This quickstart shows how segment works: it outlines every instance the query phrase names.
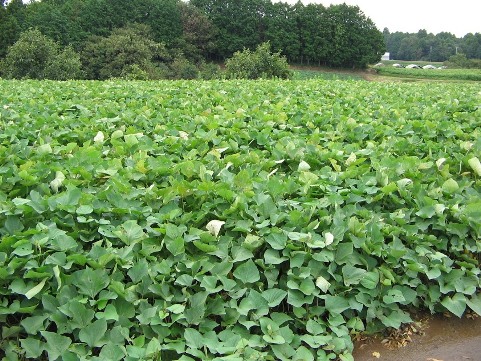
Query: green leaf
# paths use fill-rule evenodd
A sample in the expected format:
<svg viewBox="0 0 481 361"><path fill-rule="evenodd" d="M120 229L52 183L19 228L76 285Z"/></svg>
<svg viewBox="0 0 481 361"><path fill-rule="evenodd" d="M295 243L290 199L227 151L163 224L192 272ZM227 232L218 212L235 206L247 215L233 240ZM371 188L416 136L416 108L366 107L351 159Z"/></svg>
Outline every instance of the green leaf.
<svg viewBox="0 0 481 361"><path fill-rule="evenodd" d="M105 338L104 338L107 328L107 321L104 319L99 319L80 330L79 335L79 339L90 347L100 347L106 344Z"/></svg>
<svg viewBox="0 0 481 361"><path fill-rule="evenodd" d="M331 335L319 335L315 336L306 334L300 337L300 339L312 348L317 349L325 345L326 345L333 340L333 336Z"/></svg>
<svg viewBox="0 0 481 361"><path fill-rule="evenodd" d="M71 236L67 235L65 231L55 228L51 228L48 235L51 239L52 246L55 250L63 252L63 251L72 250L78 247L77 242Z"/></svg>
<svg viewBox="0 0 481 361"><path fill-rule="evenodd" d="M264 341L265 341L270 344L283 344L286 342L284 338L281 335L277 334L264 334L263 337Z"/></svg>
<svg viewBox="0 0 481 361"><path fill-rule="evenodd" d="M111 343L108 343L102 347L99 357L104 360L114 361L118 361L122 360L125 356L125 354L123 350L120 345Z"/></svg>
<svg viewBox="0 0 481 361"><path fill-rule="evenodd" d="M24 226L21 221L19 217L13 216L7 216L4 225L8 233L13 234L14 234L23 230Z"/></svg>
<svg viewBox="0 0 481 361"><path fill-rule="evenodd" d="M458 184L454 179L450 178L444 182L442 186L442 190L447 193L450 194L454 193L459 189L459 185Z"/></svg>
<svg viewBox="0 0 481 361"><path fill-rule="evenodd" d="M435 206L426 206L422 208L415 214L424 219L429 219L433 217L436 213L436 209Z"/></svg>
<svg viewBox="0 0 481 361"><path fill-rule="evenodd" d="M97 312L95 315L98 319L103 318L106 320L110 320L117 321L119 320L119 316L115 307L111 304L107 305L103 312Z"/></svg>
<svg viewBox="0 0 481 361"><path fill-rule="evenodd" d="M204 345L203 338L203 336L196 330L191 328L187 328L184 332L184 338L188 347L195 349L202 349Z"/></svg>
<svg viewBox="0 0 481 361"><path fill-rule="evenodd" d="M68 308L69 314L72 318L70 323L72 328L82 329L91 323L91 322L94 317L95 311L90 308L88 308L83 304L78 301L74 300L68 304Z"/></svg>
<svg viewBox="0 0 481 361"><path fill-rule="evenodd" d="M162 348L160 343L158 339L157 338L153 338L147 345L146 350L146 357L153 356L154 356L160 353Z"/></svg>
<svg viewBox="0 0 481 361"><path fill-rule="evenodd" d="M132 282L137 283L141 281L142 279L148 275L149 266L147 261L145 258L141 258L127 273L130 278L131 278Z"/></svg>
<svg viewBox="0 0 481 361"><path fill-rule="evenodd" d="M174 314L181 314L183 313L185 309L185 305L179 304L175 304L165 308Z"/></svg>
<svg viewBox="0 0 481 361"><path fill-rule="evenodd" d="M341 361L355 361L353 356L351 356L353 355L349 353L345 353L339 356Z"/></svg>
<svg viewBox="0 0 481 361"><path fill-rule="evenodd" d="M139 142L139 141L136 134L127 134L125 135L124 136L124 140L127 145L131 147L138 144Z"/></svg>
<svg viewBox="0 0 481 361"><path fill-rule="evenodd" d="M282 344L286 342L286 341L281 335L279 332L280 330L279 325L276 323L271 319L266 317L262 317L259 321L262 332L264 333L263 338L266 342L273 344Z"/></svg>
<svg viewBox="0 0 481 361"><path fill-rule="evenodd" d="M48 143L40 145L36 148L36 150L39 155L43 155L52 153L53 151L51 145Z"/></svg>
<svg viewBox="0 0 481 361"><path fill-rule="evenodd" d="M283 343L285 344L271 344L270 347L274 353L275 356L277 357L276 360L283 360L281 361L288 360L292 360L292 356L293 358L296 354L296 351L292 346L287 343ZM238 361L244 361L244 359L240 360Z"/></svg>
<svg viewBox="0 0 481 361"><path fill-rule="evenodd" d="M350 308L349 301L345 298L340 296L336 296L326 295L325 297L325 301L326 309L333 314L339 314L346 310Z"/></svg>
<svg viewBox="0 0 481 361"><path fill-rule="evenodd" d="M249 260L245 262L238 266L237 267L233 273L234 277L235 277L245 284L249 283L253 283L259 281L260 279L260 275L256 265L255 264L250 258Z"/></svg>
<svg viewBox="0 0 481 361"><path fill-rule="evenodd" d="M125 243L125 244L130 245L139 241L145 238L145 234L142 228L138 225L136 220L128 220L116 229L113 233Z"/></svg>
<svg viewBox="0 0 481 361"><path fill-rule="evenodd" d="M287 296L287 292L281 289L273 288L262 292L262 296L267 302L270 308L271 307L275 307L279 305L285 298Z"/></svg>
<svg viewBox="0 0 481 361"><path fill-rule="evenodd" d="M481 294L479 293L475 295L474 295L469 299L466 300L467 305L475 312L479 315L481 316Z"/></svg>
<svg viewBox="0 0 481 361"><path fill-rule="evenodd" d="M371 290L376 288L379 283L380 277L379 272L375 271L371 271L373 272L368 272L364 274L360 282L361 285Z"/></svg>
<svg viewBox="0 0 481 361"><path fill-rule="evenodd" d="M28 358L38 359L44 350L44 348L40 340L29 337L30 338L20 340L22 348L25 352L25 356Z"/></svg>
<svg viewBox="0 0 481 361"><path fill-rule="evenodd" d="M65 336L59 335L55 333L46 331L41 331L42 336L45 338L46 342L45 349L47 352L50 360L55 360L63 355L69 347L72 342L70 338Z"/></svg>
<svg viewBox="0 0 481 361"><path fill-rule="evenodd" d="M82 191L80 189L76 188L71 188L69 187L66 191L62 192L58 198L56 200L57 204L65 207L70 206L77 206L82 195Z"/></svg>
<svg viewBox="0 0 481 361"><path fill-rule="evenodd" d="M108 276L105 270L99 269L94 270L88 267L86 269L77 271L73 275L73 279L72 283L79 289L79 292L93 298L103 289L107 287L110 281Z"/></svg>
<svg viewBox="0 0 481 361"><path fill-rule="evenodd" d="M271 249L267 249L265 253L264 254L264 259L266 264L270 264L277 265L283 263L283 262L288 260L288 258L286 257L282 257L280 256L278 251Z"/></svg>
<svg viewBox="0 0 481 361"><path fill-rule="evenodd" d="M183 234L185 231L185 226L182 226L182 227L169 223L165 225L166 236L171 239L181 238Z"/></svg>
<svg viewBox="0 0 481 361"><path fill-rule="evenodd" d="M174 239L168 238L165 239L166 247L172 254L172 255L176 256L185 252L184 243L184 242L183 238L179 237L178 237Z"/></svg>
<svg viewBox="0 0 481 361"><path fill-rule="evenodd" d="M396 303L401 303L406 300L405 299L404 296L402 292L398 290L394 290L392 289L388 291L388 294L383 297L383 301L387 304Z"/></svg>
<svg viewBox="0 0 481 361"><path fill-rule="evenodd" d="M45 315L41 315L43 316L35 316L24 318L20 323L27 333L32 334L30 335L35 335L40 331L44 329L44 321L49 317Z"/></svg>
<svg viewBox="0 0 481 361"><path fill-rule="evenodd" d="M202 320L205 314L206 308L206 301L208 294L205 292L199 292L190 297L189 302L190 307L185 310L184 314L186 321L190 324L199 324Z"/></svg>
<svg viewBox="0 0 481 361"><path fill-rule="evenodd" d="M263 298L261 293L258 292L253 289L252 288L249 292L248 296L243 298L239 305L237 311L242 315L246 316L252 311L258 317L266 315L269 313L269 307L267 301Z"/></svg>
<svg viewBox="0 0 481 361"><path fill-rule="evenodd" d="M318 322L312 319L309 319L306 324L306 331L313 335L317 335L324 334L326 331L326 327Z"/></svg>
<svg viewBox="0 0 481 361"><path fill-rule="evenodd" d="M351 243L340 243L337 247L335 258L337 264L341 265L347 263L350 259L353 253L353 244Z"/></svg>
<svg viewBox="0 0 481 361"><path fill-rule="evenodd" d="M437 268L432 268L426 271L426 275L430 280L437 279L442 274L440 269L436 267Z"/></svg>
<svg viewBox="0 0 481 361"><path fill-rule="evenodd" d="M200 241L193 241L194 245L200 250L206 253L208 253L215 252L218 248L217 246L204 243Z"/></svg>
<svg viewBox="0 0 481 361"><path fill-rule="evenodd" d="M300 346L296 351L295 355L293 359L295 361L313 361L315 360L314 356L310 350L303 346Z"/></svg>
<svg viewBox="0 0 481 361"><path fill-rule="evenodd" d="M408 314L403 311L399 309L397 309L387 314L389 315L381 315L379 318L383 324L387 327L391 327L397 329L404 323L408 323L412 322L412 320Z"/></svg>
<svg viewBox="0 0 481 361"><path fill-rule="evenodd" d="M312 279L308 278L307 278L303 280L299 286L299 290L305 295L308 296L313 294L316 289L315 285Z"/></svg>
<svg viewBox="0 0 481 361"><path fill-rule="evenodd" d="M456 293L453 297L447 296L441 301L441 304L449 311L459 317L463 317L462 316L466 308L467 301L465 296L464 295L460 293Z"/></svg>
<svg viewBox="0 0 481 361"><path fill-rule="evenodd" d="M287 242L287 235L283 233L278 233L272 232L271 234L270 232L266 238L266 242L275 250L284 250L286 246Z"/></svg>
<svg viewBox="0 0 481 361"><path fill-rule="evenodd" d="M92 213L94 209L93 208L91 205L82 205L77 208L76 213L79 215L87 215Z"/></svg>
<svg viewBox="0 0 481 361"><path fill-rule="evenodd" d="M342 272L344 280L344 284L347 286L358 284L360 283L367 271L366 270L355 267L348 265L347 265L342 268Z"/></svg>

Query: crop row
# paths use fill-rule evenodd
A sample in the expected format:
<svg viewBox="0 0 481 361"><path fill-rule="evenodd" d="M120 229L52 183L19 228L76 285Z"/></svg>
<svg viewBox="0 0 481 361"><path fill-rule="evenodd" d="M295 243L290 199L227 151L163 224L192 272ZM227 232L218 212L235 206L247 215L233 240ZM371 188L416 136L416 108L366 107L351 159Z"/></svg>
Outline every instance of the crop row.
<svg viewBox="0 0 481 361"><path fill-rule="evenodd" d="M401 77L412 78L447 80L468 81L481 81L481 70L477 69L413 69L395 68L388 66L381 68L376 68L376 72L382 75Z"/></svg>

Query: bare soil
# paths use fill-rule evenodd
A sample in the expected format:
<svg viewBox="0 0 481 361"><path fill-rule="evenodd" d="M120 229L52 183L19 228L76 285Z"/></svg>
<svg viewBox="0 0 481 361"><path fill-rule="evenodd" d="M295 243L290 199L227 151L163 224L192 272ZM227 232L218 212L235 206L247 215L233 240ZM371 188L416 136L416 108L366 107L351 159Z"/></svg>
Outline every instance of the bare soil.
<svg viewBox="0 0 481 361"><path fill-rule="evenodd" d="M387 338L378 337L374 338L370 338L356 342L354 353L354 361L374 361L378 360L387 361L481 361L481 318L477 317L465 318L460 319L454 316L450 317L436 316L422 321L423 326L412 332L408 332L408 342L398 342L406 345L404 347L392 348L393 342ZM406 341L406 337L400 335L399 341Z"/></svg>

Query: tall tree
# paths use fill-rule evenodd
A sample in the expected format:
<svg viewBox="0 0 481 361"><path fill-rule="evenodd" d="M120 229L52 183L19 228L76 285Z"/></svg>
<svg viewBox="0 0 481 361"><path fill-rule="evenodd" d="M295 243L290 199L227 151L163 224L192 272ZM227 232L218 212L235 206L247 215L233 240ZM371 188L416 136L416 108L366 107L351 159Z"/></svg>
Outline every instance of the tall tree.
<svg viewBox="0 0 481 361"><path fill-rule="evenodd" d="M25 19L25 6L21 0L13 0L7 3L6 1L2 2L2 6L0 8L0 58L5 56L7 53L8 47L14 44L19 38L22 31L22 25Z"/></svg>
<svg viewBox="0 0 481 361"><path fill-rule="evenodd" d="M183 34L182 39L183 40L182 49L186 56L195 60L199 60L202 58L209 58L215 50L215 37L217 30L209 19L197 8L191 4L182 2L179 3L182 25Z"/></svg>
<svg viewBox="0 0 481 361"><path fill-rule="evenodd" d="M202 10L219 30L217 37L217 50L216 54L221 60L231 56L235 52L247 48L253 49L265 39L265 22L264 20L269 3L269 0L191 0L192 4Z"/></svg>
<svg viewBox="0 0 481 361"><path fill-rule="evenodd" d="M62 4L56 3L51 0L49 1L33 2L26 7L25 12L25 21L24 28L36 28L40 30L42 34L64 45L70 44L71 40L68 35L70 35L68 18L66 16L61 7Z"/></svg>
<svg viewBox="0 0 481 361"><path fill-rule="evenodd" d="M462 40L461 47L462 52L469 58L473 59L474 58L481 59L481 33L474 33L476 34L469 33L464 36Z"/></svg>
<svg viewBox="0 0 481 361"><path fill-rule="evenodd" d="M359 7L343 4L339 5L332 5L327 10L327 20L330 31L330 44L327 61L329 65L345 67L364 67L368 64L378 61L385 50L383 35L376 27L372 20L366 17Z"/></svg>
<svg viewBox="0 0 481 361"><path fill-rule="evenodd" d="M299 1L295 6L296 10L299 36L301 45L300 58L301 63L305 62L308 64L325 62L330 41L328 31L326 17L326 8L321 4L309 4L304 6Z"/></svg>
<svg viewBox="0 0 481 361"><path fill-rule="evenodd" d="M146 24L150 26L152 30L153 40L164 43L168 46L172 46L181 38L183 34L180 8L179 4L181 0L150 0L148 11L142 15L145 16L145 21L138 21Z"/></svg>
<svg viewBox="0 0 481 361"><path fill-rule="evenodd" d="M16 31L14 29L18 27L14 18L8 14L3 4L0 7L0 59L6 55L8 47L13 44L12 40L15 36ZM13 33L12 31L13 28Z"/></svg>
<svg viewBox="0 0 481 361"><path fill-rule="evenodd" d="M301 46L298 28L296 8L289 5L290 4L279 2L281 3L271 3L269 6L265 16L265 39L269 41L274 51L283 53L290 61L298 61L300 54Z"/></svg>

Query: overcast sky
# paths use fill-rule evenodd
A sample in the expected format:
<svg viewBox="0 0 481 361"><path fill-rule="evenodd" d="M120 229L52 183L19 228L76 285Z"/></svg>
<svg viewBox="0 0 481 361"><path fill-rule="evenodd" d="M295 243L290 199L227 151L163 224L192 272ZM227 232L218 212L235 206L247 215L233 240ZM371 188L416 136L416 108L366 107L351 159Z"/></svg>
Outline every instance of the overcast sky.
<svg viewBox="0 0 481 361"><path fill-rule="evenodd" d="M303 4L312 3L321 3L327 7L331 4L338 4L345 3L349 5L357 5L376 25L381 32L386 26L391 32L400 31L413 33L423 29L435 34L444 31L450 32L459 37L463 37L466 33L481 33L481 1L477 0L457 0L453 1L427 0L348 0L342 1L332 0L302 0ZM293 4L298 0L281 0Z"/></svg>

